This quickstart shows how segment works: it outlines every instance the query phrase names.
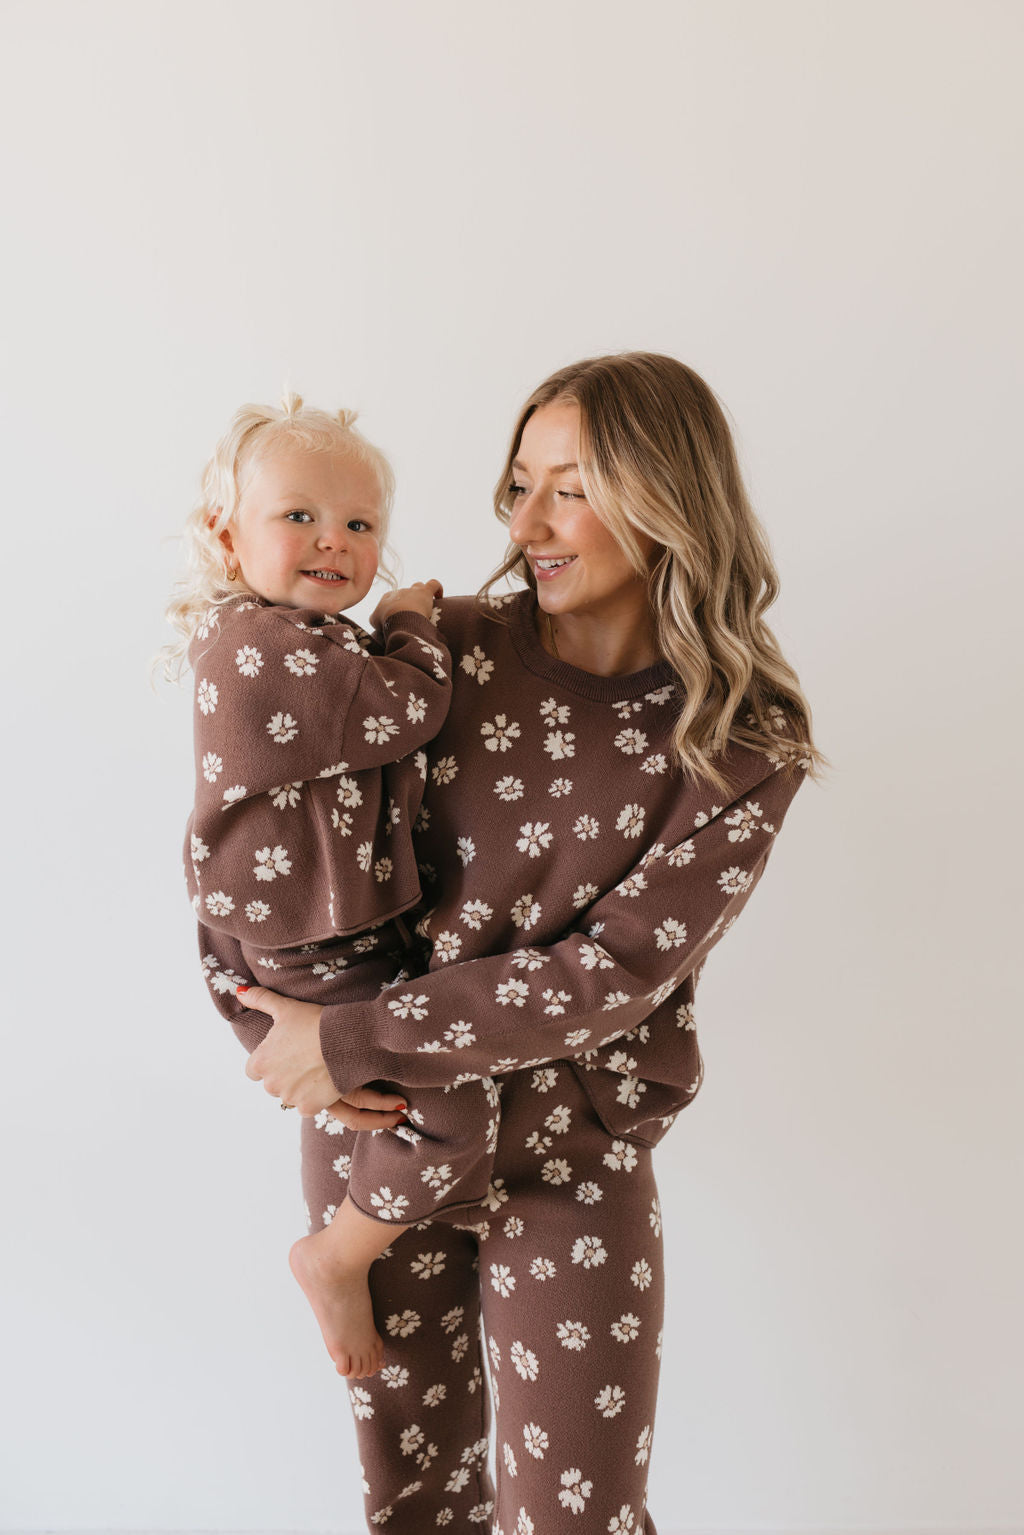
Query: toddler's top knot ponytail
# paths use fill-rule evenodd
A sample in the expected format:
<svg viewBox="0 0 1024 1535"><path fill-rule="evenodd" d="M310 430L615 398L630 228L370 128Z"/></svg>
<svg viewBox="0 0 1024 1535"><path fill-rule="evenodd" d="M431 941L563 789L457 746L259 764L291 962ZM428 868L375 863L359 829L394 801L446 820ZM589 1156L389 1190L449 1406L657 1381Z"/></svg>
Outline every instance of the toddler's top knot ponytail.
<svg viewBox="0 0 1024 1535"><path fill-rule="evenodd" d="M304 405L303 396L289 389L285 389L281 397L281 408L285 420L294 421L303 411ZM335 414L334 419L345 431L352 428L358 416L358 411L350 409L340 409Z"/></svg>

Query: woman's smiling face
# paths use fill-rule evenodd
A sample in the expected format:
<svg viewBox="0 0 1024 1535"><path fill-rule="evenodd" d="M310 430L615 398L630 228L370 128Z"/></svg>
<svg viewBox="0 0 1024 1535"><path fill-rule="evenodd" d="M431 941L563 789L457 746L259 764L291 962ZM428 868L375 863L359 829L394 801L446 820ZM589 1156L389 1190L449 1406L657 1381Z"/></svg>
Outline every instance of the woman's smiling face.
<svg viewBox="0 0 1024 1535"><path fill-rule="evenodd" d="M551 617L575 615L615 622L647 609L646 583L637 574L623 548L587 501L579 471L580 408L572 401L556 401L537 409L526 423L512 468L510 538L521 548L536 578L538 606ZM645 558L655 547L653 541L637 535Z"/></svg>

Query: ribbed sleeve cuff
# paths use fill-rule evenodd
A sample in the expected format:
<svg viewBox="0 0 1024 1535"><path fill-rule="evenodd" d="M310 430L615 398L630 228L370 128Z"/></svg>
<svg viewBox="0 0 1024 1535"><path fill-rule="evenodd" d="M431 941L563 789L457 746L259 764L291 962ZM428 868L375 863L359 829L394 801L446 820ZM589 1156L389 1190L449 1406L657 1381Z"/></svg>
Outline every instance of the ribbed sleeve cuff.
<svg viewBox="0 0 1024 1535"><path fill-rule="evenodd" d="M381 633L386 641L393 631L408 632L435 645L445 644L437 628L429 618L414 610L400 610L389 615L381 626Z"/></svg>
<svg viewBox="0 0 1024 1535"><path fill-rule="evenodd" d="M368 1069L365 1040L372 1028L369 1003L349 1002L349 1003L323 1007L319 1029L321 1050L327 1070L338 1091L342 1097L380 1075ZM380 1052L375 1050L374 1059L379 1064Z"/></svg>
<svg viewBox="0 0 1024 1535"><path fill-rule="evenodd" d="M323 1007L320 1026L320 1045L326 1068L341 1096L374 1081L394 1081L403 1088L443 1087L451 1084L457 1075L450 1052L418 1051L414 1040L396 1041L400 1049L381 1043L382 1035L395 1040L396 1023L379 1000L339 1004Z"/></svg>

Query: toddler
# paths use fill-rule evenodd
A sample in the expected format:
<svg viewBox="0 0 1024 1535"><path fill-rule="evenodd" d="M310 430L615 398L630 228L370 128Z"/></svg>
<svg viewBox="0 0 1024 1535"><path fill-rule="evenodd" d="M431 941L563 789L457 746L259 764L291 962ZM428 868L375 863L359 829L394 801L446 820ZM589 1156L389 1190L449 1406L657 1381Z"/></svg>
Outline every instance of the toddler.
<svg viewBox="0 0 1024 1535"><path fill-rule="evenodd" d="M444 722L451 694L451 659L431 620L437 580L389 591L373 613L380 640L338 615L367 595L381 564L394 482L387 461L353 426L354 413L325 414L289 395L282 410L247 405L238 412L205 471L202 496L188 526L191 574L167 614L183 638L167 652L195 670L196 803L186 833L186 879L199 923L203 970L216 1004L251 1050L266 1033L270 1020L236 1001L236 990L258 978L284 994L325 1005L366 998L407 975L414 964L402 918L421 898L411 834L427 778L424 747ZM323 1229L295 1243L289 1256L339 1374L360 1379L380 1369L384 1346L375 1326L366 1274L396 1235L442 1208L479 1203L486 1195L498 1124L498 1092L488 1078L395 1100L408 1116L393 1129L357 1135L345 1196Z"/></svg>

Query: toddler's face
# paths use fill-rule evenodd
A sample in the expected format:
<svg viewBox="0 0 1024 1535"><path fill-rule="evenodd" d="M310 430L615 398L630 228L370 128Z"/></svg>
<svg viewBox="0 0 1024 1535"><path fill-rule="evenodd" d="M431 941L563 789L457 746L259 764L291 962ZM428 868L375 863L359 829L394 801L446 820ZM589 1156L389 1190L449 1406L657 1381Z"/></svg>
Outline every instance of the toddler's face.
<svg viewBox="0 0 1024 1535"><path fill-rule="evenodd" d="M377 570L381 521L380 490L374 470L345 452L312 452L296 444L281 443L258 460L243 488L236 514L220 538L238 566L241 577L250 590L273 604L319 609L332 614L357 603L368 593Z"/></svg>

